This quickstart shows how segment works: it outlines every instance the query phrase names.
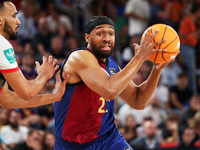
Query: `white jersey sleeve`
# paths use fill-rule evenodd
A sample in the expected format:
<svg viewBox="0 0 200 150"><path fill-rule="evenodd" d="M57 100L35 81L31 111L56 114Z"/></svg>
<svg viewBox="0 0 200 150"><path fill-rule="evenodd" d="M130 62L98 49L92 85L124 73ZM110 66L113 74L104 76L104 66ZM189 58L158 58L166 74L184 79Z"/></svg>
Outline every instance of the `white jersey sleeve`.
<svg viewBox="0 0 200 150"><path fill-rule="evenodd" d="M19 70L19 68L15 57L15 53L13 48L9 41L5 39L1 34L0 36L0 73L6 73L15 72Z"/></svg>

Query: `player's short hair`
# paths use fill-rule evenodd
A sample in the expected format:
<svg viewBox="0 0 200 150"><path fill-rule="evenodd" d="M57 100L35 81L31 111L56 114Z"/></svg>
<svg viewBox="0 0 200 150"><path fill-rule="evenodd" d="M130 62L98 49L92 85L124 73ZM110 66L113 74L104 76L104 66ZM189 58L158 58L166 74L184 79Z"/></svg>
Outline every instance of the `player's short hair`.
<svg viewBox="0 0 200 150"><path fill-rule="evenodd" d="M4 8L5 7L4 2L9 1L7 2L11 2L11 0L0 0L0 10L1 12Z"/></svg>
<svg viewBox="0 0 200 150"><path fill-rule="evenodd" d="M114 22L109 18L105 16L93 16L87 24L86 23L85 29L85 33L89 34L96 26L103 24L108 24L113 26L114 28Z"/></svg>

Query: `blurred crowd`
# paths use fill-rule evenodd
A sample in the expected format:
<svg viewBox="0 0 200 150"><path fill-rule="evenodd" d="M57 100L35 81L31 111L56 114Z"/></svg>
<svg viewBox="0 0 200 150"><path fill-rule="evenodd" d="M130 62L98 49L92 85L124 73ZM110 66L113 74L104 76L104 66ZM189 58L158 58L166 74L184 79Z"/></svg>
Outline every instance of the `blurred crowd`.
<svg viewBox="0 0 200 150"><path fill-rule="evenodd" d="M41 0L14 0L13 2L18 10L18 17L21 22L17 41L10 41L14 48L18 64L27 79L34 79L37 75L35 67L35 60L41 62L43 56L51 55L58 60L59 66L72 50L85 45L84 34L84 26L89 21L92 16L103 15L109 17L115 22L116 42L113 56L122 69L134 56L134 50L133 43L140 43L141 35L148 26L159 23L163 23L171 26L176 30L180 38L181 43L180 52L175 61L171 62L163 71L157 87L147 107L143 110L136 110L130 107L118 98L115 101L115 120L120 132L125 138L128 143L136 150L157 149L200 150L200 0ZM52 104L42 106L33 108L13 109L0 109L0 150L53 150L53 146L55 141L54 132L54 106ZM133 79L137 86L147 79L153 65L151 61L146 61L139 70ZM52 77L46 84L41 93L49 93L54 91L55 77Z"/></svg>

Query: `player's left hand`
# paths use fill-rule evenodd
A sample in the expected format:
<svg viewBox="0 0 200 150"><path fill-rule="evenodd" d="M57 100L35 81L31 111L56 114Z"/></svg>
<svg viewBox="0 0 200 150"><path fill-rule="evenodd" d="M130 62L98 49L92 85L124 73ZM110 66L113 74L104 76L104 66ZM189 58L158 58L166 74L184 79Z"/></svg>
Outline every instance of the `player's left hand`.
<svg viewBox="0 0 200 150"><path fill-rule="evenodd" d="M38 75L43 75L47 77L47 80L51 78L55 72L59 67L60 66L56 65L57 61L56 59L52 59L54 58L50 55L48 58L48 60L44 55L43 58L43 62L41 66L40 63L36 61L36 68Z"/></svg>
<svg viewBox="0 0 200 150"><path fill-rule="evenodd" d="M63 82L61 80L60 75L60 71L58 71L56 75L56 79L55 90L56 97L60 100L62 99L62 97L64 94L66 88L66 84L68 81L70 77L70 76L68 73L67 75Z"/></svg>

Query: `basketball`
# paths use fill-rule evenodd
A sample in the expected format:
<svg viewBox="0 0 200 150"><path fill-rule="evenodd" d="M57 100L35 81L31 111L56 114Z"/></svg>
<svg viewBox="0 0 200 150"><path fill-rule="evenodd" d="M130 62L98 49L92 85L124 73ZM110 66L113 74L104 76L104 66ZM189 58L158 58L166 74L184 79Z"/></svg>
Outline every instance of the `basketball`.
<svg viewBox="0 0 200 150"><path fill-rule="evenodd" d="M152 28L149 35L149 37L151 33L155 32L156 29L159 29L159 31L152 41L152 43L154 43L158 41L162 41L160 40L165 39L167 40L161 44L156 46L155 49L165 49L168 51L162 52L157 52L153 53L149 60L155 63L166 63L171 61L175 59L175 57L179 54L180 50L180 40L178 35L176 31L171 27L167 25L163 24L156 24L152 26L151 26L145 30L142 36L141 41L141 43L143 39L145 34L150 27Z"/></svg>

